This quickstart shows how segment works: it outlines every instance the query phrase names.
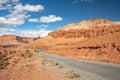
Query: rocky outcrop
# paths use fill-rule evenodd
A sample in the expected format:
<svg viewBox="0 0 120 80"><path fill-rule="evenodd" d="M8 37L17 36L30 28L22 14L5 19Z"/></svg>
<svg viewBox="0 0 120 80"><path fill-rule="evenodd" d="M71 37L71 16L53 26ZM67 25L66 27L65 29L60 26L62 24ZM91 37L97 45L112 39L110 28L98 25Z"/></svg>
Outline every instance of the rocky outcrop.
<svg viewBox="0 0 120 80"><path fill-rule="evenodd" d="M91 20L84 20L80 22L76 23L70 24L62 28L60 28L60 29L49 33L49 36L55 38L82 38L80 37L89 38L98 36L108 33L116 32L120 31L120 22L113 22L109 20L105 19L95 19Z"/></svg>
<svg viewBox="0 0 120 80"><path fill-rule="evenodd" d="M120 30L120 26L110 26L108 27L98 27L97 29L97 27L86 29L77 29L63 30L54 31L49 33L49 37L50 36L54 38L84 38L82 37L87 38L96 37L102 35L115 32L119 32Z"/></svg>
<svg viewBox="0 0 120 80"><path fill-rule="evenodd" d="M68 57L77 58L90 60L101 61L105 62L120 63L120 37L119 39L120 32L116 32L114 33L106 34L101 36L88 39L87 40L74 43L70 42L72 43L67 43L57 44L47 49L46 51L51 53L54 54L63 56Z"/></svg>

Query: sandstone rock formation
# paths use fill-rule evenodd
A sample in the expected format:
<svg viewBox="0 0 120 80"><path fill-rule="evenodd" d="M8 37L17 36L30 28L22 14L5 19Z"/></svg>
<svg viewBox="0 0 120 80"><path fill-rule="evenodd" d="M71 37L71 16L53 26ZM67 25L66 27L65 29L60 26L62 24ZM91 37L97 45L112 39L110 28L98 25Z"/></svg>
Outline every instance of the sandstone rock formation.
<svg viewBox="0 0 120 80"><path fill-rule="evenodd" d="M109 20L105 19L94 19L92 20L85 20L77 23L71 24L68 25L64 27L59 29L59 30L48 33L50 34L48 35L54 38L82 38L80 37L88 38L95 37L108 33L116 32L120 31L119 25L120 27L120 22L113 22Z"/></svg>
<svg viewBox="0 0 120 80"><path fill-rule="evenodd" d="M81 38L82 37L87 38L96 37L107 33L111 33L120 31L119 26L110 26L108 27L103 27L99 28L101 27L95 28L97 27L93 28L85 29L80 29L74 30L76 29L64 30L60 30L49 33L49 37L50 36L54 38Z"/></svg>
<svg viewBox="0 0 120 80"><path fill-rule="evenodd" d="M96 19L92 20L84 21L81 22L68 25L56 31L49 33L49 37L53 38L54 40L55 45L52 46L47 49L46 51L51 53L63 56L77 58L90 60L94 60L108 62L116 63L120 63L120 29L120 22L113 22L109 20L103 19ZM58 39L60 40L59 43L55 41Z"/></svg>

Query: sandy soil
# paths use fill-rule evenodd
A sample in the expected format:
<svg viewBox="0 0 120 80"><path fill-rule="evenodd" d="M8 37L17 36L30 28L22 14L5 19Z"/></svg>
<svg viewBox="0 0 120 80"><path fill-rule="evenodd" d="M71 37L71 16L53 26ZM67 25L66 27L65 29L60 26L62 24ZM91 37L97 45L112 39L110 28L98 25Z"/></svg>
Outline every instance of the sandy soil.
<svg viewBox="0 0 120 80"><path fill-rule="evenodd" d="M35 50L28 50L22 49L20 50L16 48L17 49L9 48L5 49L1 48L0 51L0 80L73 80L74 77L74 80L76 80L77 77L67 71L70 71L71 69L66 68L62 65L44 57L41 55ZM5 55L6 56L1 56L1 55Z"/></svg>

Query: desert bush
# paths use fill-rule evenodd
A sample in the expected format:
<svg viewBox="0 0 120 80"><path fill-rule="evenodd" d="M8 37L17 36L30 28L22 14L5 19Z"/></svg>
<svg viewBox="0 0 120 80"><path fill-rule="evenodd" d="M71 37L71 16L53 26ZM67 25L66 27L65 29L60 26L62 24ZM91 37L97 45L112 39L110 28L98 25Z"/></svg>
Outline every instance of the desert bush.
<svg viewBox="0 0 120 80"><path fill-rule="evenodd" d="M66 72L67 77L72 79L77 78L79 78L81 76L73 71L75 70L71 70Z"/></svg>
<svg viewBox="0 0 120 80"><path fill-rule="evenodd" d="M4 54L0 54L0 69L4 69L7 64L8 66L8 63L2 60L6 57L5 56Z"/></svg>
<svg viewBox="0 0 120 80"><path fill-rule="evenodd" d="M30 54L29 57L32 57L34 55Z"/></svg>
<svg viewBox="0 0 120 80"><path fill-rule="evenodd" d="M27 49L26 52L30 52L31 51Z"/></svg>
<svg viewBox="0 0 120 80"><path fill-rule="evenodd" d="M0 60L4 59L5 57L5 55L4 54L0 54Z"/></svg>
<svg viewBox="0 0 120 80"><path fill-rule="evenodd" d="M37 50L35 50L33 51L39 53L39 51Z"/></svg>
<svg viewBox="0 0 120 80"><path fill-rule="evenodd" d="M10 51L9 54L12 54L12 51Z"/></svg>
<svg viewBox="0 0 120 80"><path fill-rule="evenodd" d="M59 65L58 68L61 69L65 67L63 65Z"/></svg>
<svg viewBox="0 0 120 80"><path fill-rule="evenodd" d="M34 52L37 52L37 50L34 50Z"/></svg>

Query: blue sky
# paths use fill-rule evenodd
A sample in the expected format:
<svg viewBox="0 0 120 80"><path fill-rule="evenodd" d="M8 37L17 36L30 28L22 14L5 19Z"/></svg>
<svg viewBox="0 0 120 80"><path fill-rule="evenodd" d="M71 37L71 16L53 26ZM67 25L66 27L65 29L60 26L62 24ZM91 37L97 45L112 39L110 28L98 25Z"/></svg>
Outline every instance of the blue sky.
<svg viewBox="0 0 120 80"><path fill-rule="evenodd" d="M115 21L120 21L120 0L28 0L0 0L0 35L4 35L11 34L20 36L33 37L37 37L38 35L43 37L45 36L50 32L54 30L56 30L68 24L78 22L82 20L86 20L98 18L104 18L109 19Z"/></svg>

